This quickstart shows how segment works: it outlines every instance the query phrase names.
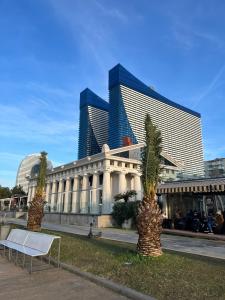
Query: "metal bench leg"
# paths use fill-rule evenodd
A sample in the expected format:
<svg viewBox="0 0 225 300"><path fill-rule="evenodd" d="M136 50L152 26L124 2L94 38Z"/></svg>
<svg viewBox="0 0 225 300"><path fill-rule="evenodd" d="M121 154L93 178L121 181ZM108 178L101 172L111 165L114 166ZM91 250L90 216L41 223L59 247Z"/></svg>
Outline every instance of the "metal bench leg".
<svg viewBox="0 0 225 300"><path fill-rule="evenodd" d="M60 250L61 246L61 239L59 239L58 248L58 268L60 268L60 252L61 248Z"/></svg>
<svg viewBox="0 0 225 300"><path fill-rule="evenodd" d="M50 261L51 255L51 248L50 250L48 259L48 263L50 266L50 263L51 259Z"/></svg>
<svg viewBox="0 0 225 300"><path fill-rule="evenodd" d="M13 254L14 249L13 248L11 254L12 252L12 261L13 261L15 265L15 259L14 262L13 259L14 259ZM15 249L15 251L16 251L16 250ZM15 254L15 256L16 256L16 255Z"/></svg>
<svg viewBox="0 0 225 300"><path fill-rule="evenodd" d="M11 249L11 258L12 262L16 263L15 262L14 260L13 262L14 256L13 258L13 253L14 249ZM15 251L16 251L16 250L15 249Z"/></svg>
<svg viewBox="0 0 225 300"><path fill-rule="evenodd" d="M30 275L32 273L33 261L33 257L31 255L30 266L30 273L29 271Z"/></svg>
<svg viewBox="0 0 225 300"><path fill-rule="evenodd" d="M18 256L18 251L16 251L16 256L15 263L17 266Z"/></svg>
<svg viewBox="0 0 225 300"><path fill-rule="evenodd" d="M23 269L25 266L25 260L26 256L27 255L23 254Z"/></svg>

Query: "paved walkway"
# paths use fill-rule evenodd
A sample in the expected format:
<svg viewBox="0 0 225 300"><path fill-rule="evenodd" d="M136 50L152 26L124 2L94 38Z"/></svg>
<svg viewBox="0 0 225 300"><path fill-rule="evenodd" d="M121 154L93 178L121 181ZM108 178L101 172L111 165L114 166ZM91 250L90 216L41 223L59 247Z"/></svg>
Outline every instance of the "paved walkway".
<svg viewBox="0 0 225 300"><path fill-rule="evenodd" d="M185 230L171 229L163 229L163 233L166 234L170 234L175 235L188 237L201 238L210 240L214 240L223 241L225 242L225 235L223 234L210 234L198 232L194 232Z"/></svg>
<svg viewBox="0 0 225 300"><path fill-rule="evenodd" d="M161 238L162 244L163 249L171 250L180 252L189 253L215 258L221 259L225 259L225 242L216 240L210 240L199 238L186 237L167 234L162 234ZM100 229L102 232L102 238L107 239L137 244L138 236L136 232L131 230L123 230L111 228ZM58 231L75 234L83 235L87 235L89 231L89 227L72 225L61 225L49 223L43 223L42 227L46 229ZM26 221L17 219L10 219L13 223L21 225L26 225ZM97 228L93 230L97 233Z"/></svg>
<svg viewBox="0 0 225 300"><path fill-rule="evenodd" d="M4 258L0 256L0 299L9 300L17 299L18 300L47 300L51 299L58 300L70 300L74 299L79 300L97 300L101 299L114 300L128 300L128 298L119 295L109 290L95 284L80 277L63 270L59 270L55 268L38 272L34 272L30 275L27 271L20 268L9 262Z"/></svg>

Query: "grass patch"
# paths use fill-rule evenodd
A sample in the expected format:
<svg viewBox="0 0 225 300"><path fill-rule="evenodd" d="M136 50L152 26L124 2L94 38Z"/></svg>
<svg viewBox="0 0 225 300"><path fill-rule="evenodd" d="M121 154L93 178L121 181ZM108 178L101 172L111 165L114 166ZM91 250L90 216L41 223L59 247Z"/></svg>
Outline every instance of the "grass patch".
<svg viewBox="0 0 225 300"><path fill-rule="evenodd" d="M61 251L61 261L79 268L82 270L110 279L116 282L150 295L160 300L170 299L180 299L184 300L188 299L214 299L216 300L225 299L225 286L224 282L225 274L225 261L186 254L180 254L169 251L165 251L161 257L155 258L143 258L136 254L135 249L135 245L131 244L100 239L88 239L87 237L45 230L43 232L62 236ZM54 244L52 253L56 259L57 251L57 243Z"/></svg>
<svg viewBox="0 0 225 300"><path fill-rule="evenodd" d="M225 299L225 287L224 283L225 273L225 262L218 260L195 256L193 255L181 254L165 251L161 257L155 258L143 258L136 254L135 249L135 245L101 239L89 239L85 237L59 233L62 238L61 261L78 267L82 270L107 278L124 285L155 297L160 300L161 299ZM56 247L53 251L53 255L57 254ZM54 232L48 231L48 233L56 234Z"/></svg>

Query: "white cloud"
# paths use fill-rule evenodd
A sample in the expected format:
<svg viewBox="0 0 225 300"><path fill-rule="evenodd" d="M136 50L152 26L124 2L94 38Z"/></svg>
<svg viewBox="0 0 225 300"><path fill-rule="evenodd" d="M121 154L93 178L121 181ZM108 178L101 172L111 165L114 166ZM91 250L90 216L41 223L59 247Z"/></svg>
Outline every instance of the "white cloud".
<svg viewBox="0 0 225 300"><path fill-rule="evenodd" d="M31 90L34 91L43 92L46 94L50 94L54 95L58 97L68 98L74 97L74 94L70 91L56 87L49 86L46 84L35 82L31 82L33 81L26 83L25 86L26 88Z"/></svg>
<svg viewBox="0 0 225 300"><path fill-rule="evenodd" d="M30 115L29 109L26 111L21 108L17 108L13 106L5 105L0 104L0 117L1 121L0 126L0 136L5 137L12 137L21 139L27 141L35 141L37 142L45 140L49 144L57 144L67 140L71 140L74 136L78 128L78 124L75 124L75 121L71 120L59 119L54 119L54 116L49 116L38 114L34 110Z"/></svg>
<svg viewBox="0 0 225 300"><path fill-rule="evenodd" d="M187 10L191 8L188 6L192 4L188 2L187 6L183 5L177 5L177 7L174 7L171 5L164 7L163 14L168 18L170 25L170 33L172 37L176 41L175 45L179 46L188 51L192 50L197 47L205 47L205 43L206 44L214 49L218 49L223 51L225 47L225 42L223 37L219 35L218 31L214 30L213 26L205 26L201 25L201 21L205 22L206 18L205 12L205 7L201 5L195 4L195 8L192 12L192 14L187 16ZM171 38L167 38L171 44ZM207 20L211 20L209 16L206 16L210 19Z"/></svg>
<svg viewBox="0 0 225 300"><path fill-rule="evenodd" d="M111 7L105 7L101 2L96 0L94 2L96 5L105 16L114 18L118 20L123 22L127 22L128 20L128 16L120 10L119 10L115 7L109 8ZM104 3L106 3L105 1Z"/></svg>
<svg viewBox="0 0 225 300"><path fill-rule="evenodd" d="M113 26L109 26L113 22L120 22L122 26L129 19L126 15L114 5L113 7L106 6L99 1L93 1L87 5L82 1L78 2L69 1L63 2L51 0L50 2L53 9L59 22L66 26L70 33L78 49L79 47L82 54L81 59L93 59L93 57L103 83L105 80L105 74L107 71L109 66L118 62L113 49L117 49L117 37Z"/></svg>
<svg viewBox="0 0 225 300"><path fill-rule="evenodd" d="M5 152L0 152L0 161L9 161L7 160L15 162L21 161L24 157L23 155L15 153Z"/></svg>
<svg viewBox="0 0 225 300"><path fill-rule="evenodd" d="M212 34L208 32L205 32L201 30L194 27L194 28L183 23L177 22L172 25L172 29L171 31L174 38L178 43L180 45L186 50L191 50L196 47L202 46L205 42L209 44L215 48L219 48L224 49L225 45L224 41L217 36Z"/></svg>
<svg viewBox="0 0 225 300"><path fill-rule="evenodd" d="M204 98L210 94L217 86L224 72L225 68L225 63L218 71L212 79L211 82L207 83L206 87L202 92L201 94L196 97L195 98L195 102L192 108L196 108Z"/></svg>

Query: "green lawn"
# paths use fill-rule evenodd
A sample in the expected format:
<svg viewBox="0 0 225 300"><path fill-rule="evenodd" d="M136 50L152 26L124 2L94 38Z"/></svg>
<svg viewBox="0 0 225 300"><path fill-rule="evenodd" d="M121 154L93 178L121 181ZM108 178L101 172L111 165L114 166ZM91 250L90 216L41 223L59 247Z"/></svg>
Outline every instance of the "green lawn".
<svg viewBox="0 0 225 300"><path fill-rule="evenodd" d="M78 267L82 270L113 280L113 281L127 286L160 299L225 299L225 261L217 260L190 255L181 254L165 251L161 257L157 258L141 258L135 252L135 245L101 239L89 239L84 237L66 234L62 234L61 261ZM54 249L52 254L56 254L56 249Z"/></svg>

